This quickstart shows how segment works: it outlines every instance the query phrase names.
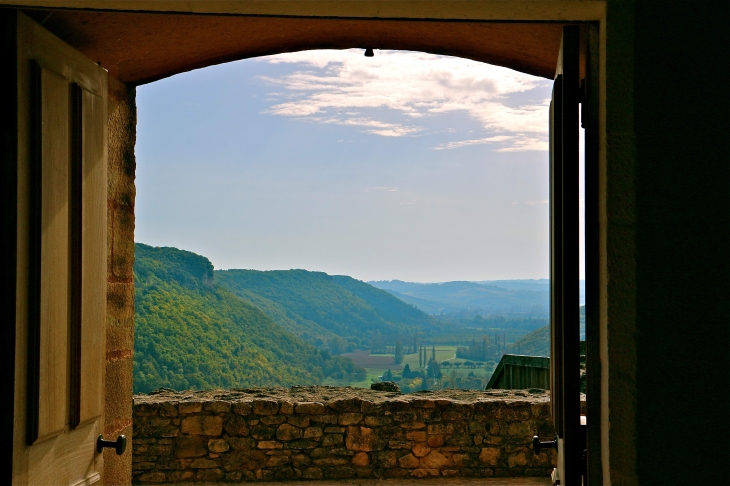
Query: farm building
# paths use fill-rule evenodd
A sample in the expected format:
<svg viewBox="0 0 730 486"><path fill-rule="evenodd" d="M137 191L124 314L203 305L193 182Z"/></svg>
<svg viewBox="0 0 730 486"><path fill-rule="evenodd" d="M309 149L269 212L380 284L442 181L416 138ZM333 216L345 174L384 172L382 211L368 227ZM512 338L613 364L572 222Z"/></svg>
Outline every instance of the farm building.
<svg viewBox="0 0 730 486"><path fill-rule="evenodd" d="M505 354L501 359L487 385L486 389L524 389L533 388L550 389L550 357L528 356Z"/></svg>

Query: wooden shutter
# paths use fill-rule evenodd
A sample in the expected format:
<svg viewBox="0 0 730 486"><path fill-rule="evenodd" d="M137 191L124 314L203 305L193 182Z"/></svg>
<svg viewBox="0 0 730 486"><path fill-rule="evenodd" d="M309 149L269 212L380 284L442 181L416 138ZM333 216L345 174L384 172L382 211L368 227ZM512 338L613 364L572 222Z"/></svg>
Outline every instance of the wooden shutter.
<svg viewBox="0 0 730 486"><path fill-rule="evenodd" d="M564 27L550 110L550 186L551 258L551 401L553 418L558 436L560 486L572 486L581 484L582 465L581 460L579 360L579 303L579 129L580 76L579 69L579 27L575 26Z"/></svg>

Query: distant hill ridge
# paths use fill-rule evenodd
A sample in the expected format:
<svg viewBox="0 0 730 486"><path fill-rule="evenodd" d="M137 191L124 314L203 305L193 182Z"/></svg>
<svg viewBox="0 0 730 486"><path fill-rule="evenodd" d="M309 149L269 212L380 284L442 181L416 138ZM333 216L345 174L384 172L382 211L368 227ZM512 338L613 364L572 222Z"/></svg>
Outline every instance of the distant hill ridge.
<svg viewBox="0 0 730 486"><path fill-rule="evenodd" d="M299 327L298 335L320 346L325 346L333 352L338 353L359 348L368 348L373 337L401 335L410 336L416 331L423 332L436 327L437 323L428 315L387 292L347 276L331 276L325 273L300 270L259 271L255 270L215 270L215 280L242 298L263 299L270 304L270 317L275 320L289 319L290 323L280 322L283 327L295 329L293 322ZM278 315L274 315L273 309L279 310ZM261 307L266 313L268 308Z"/></svg>
<svg viewBox="0 0 730 486"><path fill-rule="evenodd" d="M331 356L327 351L318 349L281 326L262 309L233 293L218 283L210 260L199 255L174 248L157 248L142 244L135 244L135 321L134 392L148 392L161 386L176 389L234 388L260 385L273 386L317 384L329 377L339 379L364 379L364 370L355 366L350 359Z"/></svg>

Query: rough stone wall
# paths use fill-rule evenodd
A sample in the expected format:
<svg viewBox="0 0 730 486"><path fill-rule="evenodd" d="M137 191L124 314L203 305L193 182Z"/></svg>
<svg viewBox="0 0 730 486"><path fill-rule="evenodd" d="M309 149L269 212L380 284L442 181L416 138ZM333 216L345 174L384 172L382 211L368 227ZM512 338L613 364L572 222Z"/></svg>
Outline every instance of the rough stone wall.
<svg viewBox="0 0 730 486"><path fill-rule="evenodd" d="M133 281L134 241L135 163L134 148L136 137L136 119L135 88L110 77L108 92L108 133L107 266L107 301L105 422L104 437L113 440L122 433L132 440L132 400L134 317L134 288ZM131 480L132 450L130 446L123 455L117 456L111 448L104 451L104 484L129 484Z"/></svg>
<svg viewBox="0 0 730 486"><path fill-rule="evenodd" d="M139 395L134 398L134 422L133 483L227 481L267 481L297 479L392 478L546 476L555 465L556 455L553 449L536 456L531 449L532 435L550 438L554 433L549 411L549 396L541 390L472 392L448 391L399 395L394 393L326 387L299 387L291 389L177 393L168 392L152 395Z"/></svg>

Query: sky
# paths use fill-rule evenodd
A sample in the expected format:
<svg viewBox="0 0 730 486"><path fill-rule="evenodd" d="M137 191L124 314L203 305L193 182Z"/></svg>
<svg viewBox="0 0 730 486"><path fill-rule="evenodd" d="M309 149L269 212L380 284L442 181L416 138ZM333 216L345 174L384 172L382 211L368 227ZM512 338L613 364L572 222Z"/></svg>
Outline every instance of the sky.
<svg viewBox="0 0 730 486"><path fill-rule="evenodd" d="M365 58L361 49L307 51L243 60L181 74L138 87L137 164L136 241L156 246L172 246L204 255L219 269L240 268L264 270L297 268L349 275L362 280L402 280L418 282L545 278L549 277L548 150L548 109L552 82L503 68L459 58L404 51L375 51L375 57Z"/></svg>

